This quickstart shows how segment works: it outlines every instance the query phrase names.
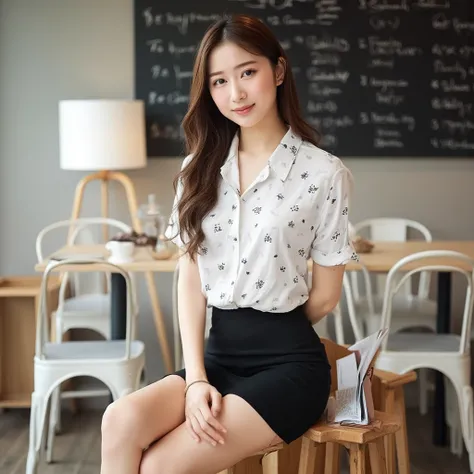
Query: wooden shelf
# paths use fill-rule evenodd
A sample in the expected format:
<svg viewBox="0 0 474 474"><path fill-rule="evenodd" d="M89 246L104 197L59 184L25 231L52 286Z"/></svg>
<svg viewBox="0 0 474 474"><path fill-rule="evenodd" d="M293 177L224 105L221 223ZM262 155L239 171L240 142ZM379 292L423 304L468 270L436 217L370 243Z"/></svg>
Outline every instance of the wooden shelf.
<svg viewBox="0 0 474 474"><path fill-rule="evenodd" d="M35 348L36 319L42 276L16 276L14 277L0 278L0 408L29 407L34 384L34 373L33 369ZM52 277L48 286L48 307L51 311L57 308L60 282L58 277Z"/></svg>
<svg viewBox="0 0 474 474"><path fill-rule="evenodd" d="M2 394L7 398L0 398L0 408L26 408L30 407L31 403L31 393L27 395L23 393L13 393L11 394Z"/></svg>

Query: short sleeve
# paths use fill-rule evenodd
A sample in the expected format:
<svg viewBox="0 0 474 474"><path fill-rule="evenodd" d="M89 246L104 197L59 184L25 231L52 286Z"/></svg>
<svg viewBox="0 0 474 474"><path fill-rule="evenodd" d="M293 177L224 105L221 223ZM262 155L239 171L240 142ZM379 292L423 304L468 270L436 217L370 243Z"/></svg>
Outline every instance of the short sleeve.
<svg viewBox="0 0 474 474"><path fill-rule="evenodd" d="M319 225L313 240L310 253L314 262L322 266L332 266L343 265L352 259L359 260L353 247L350 232L349 213L350 201L353 185L353 179L351 173L346 167L343 166L337 169L330 181L327 193L324 197L325 201L321 207L322 211Z"/></svg>
<svg viewBox="0 0 474 474"><path fill-rule="evenodd" d="M181 180L178 180L176 192L171 213L165 233L165 237L170 240L176 245L181 248L187 244L182 240L180 233L178 214L178 205L183 193L183 185ZM181 171L185 168L192 159L192 155L188 155L183 161Z"/></svg>

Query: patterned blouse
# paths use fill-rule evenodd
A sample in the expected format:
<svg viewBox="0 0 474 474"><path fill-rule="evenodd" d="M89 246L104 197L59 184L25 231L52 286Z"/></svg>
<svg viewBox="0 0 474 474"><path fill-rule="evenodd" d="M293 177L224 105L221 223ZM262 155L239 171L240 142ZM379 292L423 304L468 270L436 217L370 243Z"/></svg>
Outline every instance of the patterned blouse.
<svg viewBox="0 0 474 474"><path fill-rule="evenodd" d="M244 193L240 193L239 184L238 155L239 139L236 133L222 168L216 207L204 218L202 225L205 236L202 252L197 258L203 292L209 305L224 309L249 307L268 312L288 312L308 300L308 257L321 266L342 265L357 257L350 242L348 233L350 192L352 187L352 175L338 158L303 140L289 129L261 172ZM166 235L178 246L185 245L179 236L176 206L182 191L179 185ZM191 154L183 161L183 168L193 159Z"/></svg>

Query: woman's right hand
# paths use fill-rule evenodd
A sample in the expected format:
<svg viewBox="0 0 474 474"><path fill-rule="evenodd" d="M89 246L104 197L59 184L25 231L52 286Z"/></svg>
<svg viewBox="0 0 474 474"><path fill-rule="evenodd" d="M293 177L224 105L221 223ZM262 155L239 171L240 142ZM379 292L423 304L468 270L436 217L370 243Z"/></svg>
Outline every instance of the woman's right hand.
<svg viewBox="0 0 474 474"><path fill-rule="evenodd" d="M227 432L216 417L220 413L222 397L215 387L207 383L199 382L190 386L186 394L185 405L186 427L191 436L198 442L204 440L215 446L219 443L224 444L224 439L223 434Z"/></svg>

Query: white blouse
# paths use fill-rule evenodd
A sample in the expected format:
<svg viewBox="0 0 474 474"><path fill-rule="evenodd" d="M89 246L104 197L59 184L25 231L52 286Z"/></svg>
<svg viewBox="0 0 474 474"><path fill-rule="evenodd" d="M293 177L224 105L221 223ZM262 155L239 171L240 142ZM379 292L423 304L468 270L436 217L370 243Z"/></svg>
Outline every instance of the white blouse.
<svg viewBox="0 0 474 474"><path fill-rule="evenodd" d="M241 196L239 188L238 151L239 139L236 133L227 157L221 169L216 207L204 218L202 225L205 236L202 254L196 256L203 290L208 305L224 309L249 307L268 312L288 312L308 300L308 257L321 266L342 265L357 257L349 238L349 201L353 176L338 158L303 140L289 129L259 175ZM176 207L183 188L178 186L172 214L165 234L178 246L185 245L179 237ZM183 168L193 159L191 154L183 161Z"/></svg>

